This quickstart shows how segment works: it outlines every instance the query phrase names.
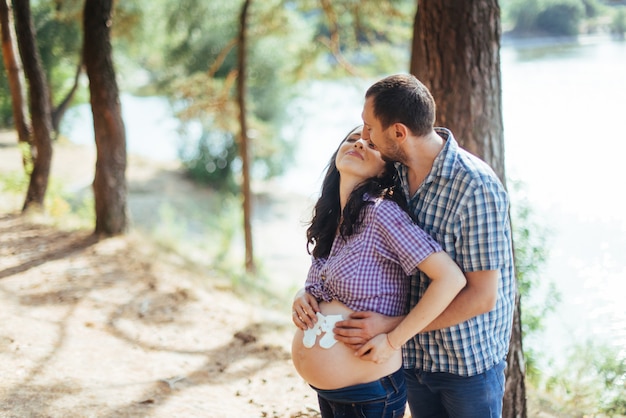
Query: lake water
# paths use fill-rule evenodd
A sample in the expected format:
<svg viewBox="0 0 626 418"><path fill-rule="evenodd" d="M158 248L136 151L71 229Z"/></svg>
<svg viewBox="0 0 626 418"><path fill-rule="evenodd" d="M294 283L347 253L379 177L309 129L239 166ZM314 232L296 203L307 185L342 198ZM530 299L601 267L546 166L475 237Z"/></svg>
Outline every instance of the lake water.
<svg viewBox="0 0 626 418"><path fill-rule="evenodd" d="M523 194L514 197L527 199L533 207L533 221L547 231L548 260L541 272L539 294L546 289L552 281L563 297L555 312L543 319L547 329L527 343L537 348L558 364L574 341L599 340L613 345L626 353L626 210L624 162L626 154L626 43L602 38L588 38L576 44L527 48L504 46L501 53L507 181L520 181L524 184ZM304 95L289 106L292 122L283 132L299 143L294 165L277 183L282 187L312 200L319 190L322 172L338 141L359 122L364 90L373 80L312 83ZM157 98L140 98L124 95L122 99L129 151L156 159L176 159L178 146L178 126L164 100ZM93 143L93 132L87 106L73 108L62 129L71 140L78 143ZM460 138L463 132L454 132Z"/></svg>
<svg viewBox="0 0 626 418"><path fill-rule="evenodd" d="M554 353L558 362L559 354L572 340L583 342L586 338L611 342L626 355L626 198L624 194L626 142L626 115L624 103L626 96L626 43L591 39L578 45L538 50L516 50L508 47L502 52L503 107L508 177L521 180L526 184L527 195L541 224L550 230L548 245L550 256L542 275L545 280L553 281L563 296L556 312L547 317L543 343L545 350Z"/></svg>

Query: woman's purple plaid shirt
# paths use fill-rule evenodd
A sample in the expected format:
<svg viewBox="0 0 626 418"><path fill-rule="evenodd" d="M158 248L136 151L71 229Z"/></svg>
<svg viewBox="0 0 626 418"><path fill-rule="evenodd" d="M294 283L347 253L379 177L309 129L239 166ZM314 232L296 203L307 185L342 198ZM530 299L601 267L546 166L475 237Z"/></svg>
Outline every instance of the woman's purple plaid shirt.
<svg viewBox="0 0 626 418"><path fill-rule="evenodd" d="M416 272L418 264L431 254L442 250L440 245L414 223L409 216L393 200L377 199L363 209L363 221L359 230L345 241L339 234L335 237L329 257L325 259L313 259L305 285L306 290L319 300L329 301L335 299L342 302L355 311L373 311L391 316L406 314L408 310L409 275Z"/></svg>

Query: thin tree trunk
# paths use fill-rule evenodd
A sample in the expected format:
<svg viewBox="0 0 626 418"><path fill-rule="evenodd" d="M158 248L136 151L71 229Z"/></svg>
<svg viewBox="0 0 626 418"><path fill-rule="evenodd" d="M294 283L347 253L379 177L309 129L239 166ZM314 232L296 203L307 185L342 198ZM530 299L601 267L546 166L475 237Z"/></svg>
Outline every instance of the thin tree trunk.
<svg viewBox="0 0 626 418"><path fill-rule="evenodd" d="M63 117L69 107L74 96L78 88L79 84L80 75L82 72L83 62L82 64L82 58L77 66L72 87L66 95L58 105L52 109L52 127L55 133L55 139L58 137L59 133L60 124Z"/></svg>
<svg viewBox="0 0 626 418"><path fill-rule="evenodd" d="M418 7L414 27L413 52L410 71L429 87L437 103L438 125L448 127L456 134L461 146L487 162L494 170L505 185L504 148L500 62L500 10L497 0L455 1L418 0ZM525 371L521 328L519 294L516 298L512 333L507 361L506 388L503 403L503 416L507 418L526 418Z"/></svg>
<svg viewBox="0 0 626 418"><path fill-rule="evenodd" d="M84 34L83 59L89 80L90 100L92 110L97 154L95 176L93 184L95 203L96 219L95 234L108 236L124 233L127 227L127 186L125 174L127 161L125 127L122 119L118 88L115 76L110 39L112 0L87 0L85 4L83 19Z"/></svg>
<svg viewBox="0 0 626 418"><path fill-rule="evenodd" d="M255 267L253 251L253 243L251 223L252 213L252 199L250 185L250 170L249 139L247 135L246 100L246 59L247 26L248 9L252 0L245 0L241 10L240 21L239 47L238 62L238 72L237 91L239 108L240 128L240 138L239 145L242 162L242 166L243 182L242 186L243 200L243 210L245 242L245 266L247 272L255 272Z"/></svg>
<svg viewBox="0 0 626 418"><path fill-rule="evenodd" d="M503 416L507 418L527 418L525 378L525 362L522 342L521 309L519 291L516 296L513 326L511 339L507 361L506 387L503 408Z"/></svg>
<svg viewBox="0 0 626 418"><path fill-rule="evenodd" d="M32 149L33 167L24 205L23 212L32 209L43 209L45 195L48 184L52 158L50 96L45 75L42 68L41 61L36 44L34 25L32 21L29 0L16 1L14 9L17 36L20 53L29 87L29 100L33 134L33 145Z"/></svg>
<svg viewBox="0 0 626 418"><path fill-rule="evenodd" d="M2 31L2 53L11 95L14 125L18 135L18 142L24 145L27 149L22 149L23 161L25 168L30 160L31 152L30 148L31 140L31 128L27 118L28 112L26 104L26 99L24 74L20 57L17 49L15 31L13 24L11 5L10 0L0 0L0 24Z"/></svg>

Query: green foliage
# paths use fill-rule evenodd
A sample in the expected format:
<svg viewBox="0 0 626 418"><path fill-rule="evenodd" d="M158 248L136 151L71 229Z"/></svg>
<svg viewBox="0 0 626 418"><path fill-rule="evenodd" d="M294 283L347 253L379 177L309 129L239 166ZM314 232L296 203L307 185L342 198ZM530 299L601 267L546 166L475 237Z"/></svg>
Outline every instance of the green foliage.
<svg viewBox="0 0 626 418"><path fill-rule="evenodd" d="M540 9L540 0L501 0L503 28L509 26L513 32L520 33L525 33L533 31L535 27L535 21Z"/></svg>
<svg viewBox="0 0 626 418"><path fill-rule="evenodd" d="M582 5L577 2L566 0L562 0L549 5L537 15L536 23L537 29L550 35L561 36L574 36L578 35L583 12Z"/></svg>
<svg viewBox="0 0 626 418"><path fill-rule="evenodd" d="M48 0L46 1L31 1L31 12L36 33L36 40L43 70L49 85L52 105L56 106L63 100L73 85L78 65L80 64L82 51L82 13L84 5L84 0ZM140 64L130 64L132 60L125 57L132 57L135 51L131 46L137 40L138 24L142 11L138 0L115 1L113 40L115 44L113 50L118 60L135 71ZM0 122L0 127L9 128L13 126L13 119L10 94L4 64L0 61ZM88 89L79 89L74 96L75 102L88 102ZM128 80L122 76L121 81Z"/></svg>
<svg viewBox="0 0 626 418"><path fill-rule="evenodd" d="M588 340L573 347L572 351L567 356L567 360L562 368L555 371L554 375L549 378L544 389L547 394L552 397L552 403L560 406L560 412L572 416L596 416L601 413L610 416L626 416L626 360L625 353L611 347Z"/></svg>
<svg viewBox="0 0 626 418"><path fill-rule="evenodd" d="M307 25L315 29L310 40L317 60L311 70L320 77L335 77L342 78L348 75L364 77L395 71L402 66L399 62L405 62L407 67L413 30L413 24L417 3L413 0L392 0L376 2L362 2L351 0L340 0L329 2L325 10L318 0L299 1L297 7L303 15Z"/></svg>
<svg viewBox="0 0 626 418"><path fill-rule="evenodd" d="M567 359L562 368L546 372L539 369L538 365L541 354L528 344L524 346L526 362L526 380L533 388L537 388L542 402L551 405L555 412L569 416L596 416L601 413L610 416L622 416L626 414L626 353L595 342L588 341L574 346L569 354L565 353ZM552 312L561 301L561 297L553 283L542 274L541 270L548 257L546 230L534 220L532 209L524 194L523 183L513 181L511 189L512 211L511 215L513 228L517 279L521 296L522 328L524 341L528 341L528 336L543 329L543 320Z"/></svg>
<svg viewBox="0 0 626 418"><path fill-rule="evenodd" d="M584 9L584 18L594 18L599 16L604 13L604 5L598 0L582 0L582 4Z"/></svg>
<svg viewBox="0 0 626 418"><path fill-rule="evenodd" d="M191 145L181 149L179 156L187 173L190 178L200 183L208 184L219 190L233 192L237 191L237 183L232 165L235 164L238 155L234 137L229 133L225 131L211 130L203 130L203 134L198 141L192 140Z"/></svg>
<svg viewBox="0 0 626 418"><path fill-rule="evenodd" d="M13 120L12 99L10 93L6 72L3 61L0 61L0 128L5 128L12 127L14 124Z"/></svg>
<svg viewBox="0 0 626 418"><path fill-rule="evenodd" d="M614 14L611 21L611 33L619 38L624 39L626 32L626 7L619 7Z"/></svg>
<svg viewBox="0 0 626 418"><path fill-rule="evenodd" d="M187 141L195 150L188 146L181 150L180 156L191 177L223 190L235 190L240 181L241 163L238 158L239 110L236 101L237 58L240 4L236 2L198 2L186 0L161 2L161 17L155 18L164 22L164 31L171 35L162 40L164 62L155 64L150 70L158 89L170 98L179 118L187 125L185 130ZM279 6L280 2L253 3L249 11L246 87L248 129L247 136L251 141L252 171L256 178L264 178L280 174L285 168L292 150L287 141L277 134L284 117L284 104L290 100L294 91L289 89L289 80L293 81L298 65L293 59L305 44L298 15Z"/></svg>
<svg viewBox="0 0 626 418"><path fill-rule="evenodd" d="M170 35L164 50L167 66L164 70L164 81L170 81L175 78L183 77L200 72L206 72L214 62L216 58L232 40L236 39L238 31L238 22L239 2L198 2L194 0L168 1L163 11L166 24L166 30ZM230 69L234 68L236 63L236 55L231 53L226 56L224 64L216 73L217 77L224 78Z"/></svg>
<svg viewBox="0 0 626 418"><path fill-rule="evenodd" d="M36 30L37 44L43 68L50 87L50 92L53 104L60 102L72 85L77 66L80 62L82 43L82 27L81 23L82 9L82 2L75 0L67 0L56 2L41 1L32 4L32 15Z"/></svg>
<svg viewBox="0 0 626 418"><path fill-rule="evenodd" d="M22 172L12 172L0 177L0 191L5 192L12 194L20 194L25 193L28 186L28 177Z"/></svg>
<svg viewBox="0 0 626 418"><path fill-rule="evenodd" d="M584 16L595 15L597 9L595 2L583 0L511 0L503 2L503 6L505 17L505 22L510 22L514 32L523 34L532 33L553 36L576 36Z"/></svg>
<svg viewBox="0 0 626 418"><path fill-rule="evenodd" d="M549 314L555 310L560 301L560 296L553 282L547 279L542 273L542 269L548 257L547 244L547 230L535 221L530 204L524 194L524 187L521 182L511 181L512 186L510 191L512 203L511 216L514 241L516 276L521 299L522 331L523 338L543 329L543 319ZM536 366L539 355L532 347L527 345L524 349L526 360L526 374L528 379L535 383L539 381L542 373Z"/></svg>
<svg viewBox="0 0 626 418"><path fill-rule="evenodd" d="M395 0L363 3L350 0L332 2L332 18L321 10L318 1L273 1L253 2L249 11L247 57L249 68L246 75L248 131L253 159L252 171L255 178L267 178L281 174L290 162L295 142L281 136L280 128L287 114L284 109L296 92L291 86L305 74L333 75L346 72L346 63L365 64L380 63L384 66L371 66L378 73L391 70L386 65L408 59L407 47L410 38L415 2L411 0ZM234 190L239 182L241 164L238 158L237 146L239 109L235 102L237 69L238 37L241 2L198 2L191 0L155 0L149 8L142 8L140 29L134 32L139 38L148 40L140 47L133 47L135 61L143 63L143 78L150 94L163 94L170 98L177 115L183 122L188 144L195 144L196 151L187 146L179 153L191 177L223 190ZM335 34L339 36L336 50L331 44ZM405 47L395 49L391 44Z"/></svg>
<svg viewBox="0 0 626 418"><path fill-rule="evenodd" d="M517 35L554 36L576 36L580 33L604 32L608 29L612 31L616 23L608 23L611 17L619 15L620 6L598 0L501 0L501 4L503 29Z"/></svg>
<svg viewBox="0 0 626 418"><path fill-rule="evenodd" d="M181 151L189 160L184 162L192 177L226 190L232 190L240 178L237 148L238 126L238 108L235 101L235 89L239 23L241 2L198 2L191 0L153 0L148 7L137 0L117 1L113 20L114 50L117 66L124 70L119 82L124 89L168 96L182 121L195 129L187 128L187 138L198 146L196 152ZM253 3L249 11L247 94L248 137L252 139L253 175L257 178L266 178L281 174L290 162L296 141L281 137L280 128L287 114L284 109L296 92L291 86L303 75L344 76L348 72L369 67L376 73L389 72L403 60L408 62L408 49L416 3L412 0L391 0L380 2L333 1L329 13L322 12L318 1L271 0ZM80 28L83 2L78 0L36 2L34 12L42 57L55 103L64 95L71 84L81 48L82 36ZM0 102L0 111L4 110L6 124L11 122L10 102Z"/></svg>

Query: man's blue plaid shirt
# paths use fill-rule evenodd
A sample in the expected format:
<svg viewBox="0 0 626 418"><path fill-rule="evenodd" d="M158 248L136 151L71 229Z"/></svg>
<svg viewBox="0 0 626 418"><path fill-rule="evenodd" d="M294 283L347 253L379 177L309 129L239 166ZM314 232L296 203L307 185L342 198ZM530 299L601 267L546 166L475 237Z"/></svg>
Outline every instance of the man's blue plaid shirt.
<svg viewBox="0 0 626 418"><path fill-rule="evenodd" d="M431 171L409 202L410 209L418 225L431 235L456 262L464 272L488 270L500 270L500 277L496 307L491 311L449 328L419 334L405 344L403 350L404 368L415 368L429 372L445 372L463 376L471 376L482 373L504 359L507 355L511 331L516 289L515 285L508 197L499 179L486 163L459 147L451 132L447 129L437 128L437 133L446 140L445 146L435 160ZM414 306L425 291L430 281L422 272L411 277L410 306ZM407 167L397 164L404 190L408 197Z"/></svg>

